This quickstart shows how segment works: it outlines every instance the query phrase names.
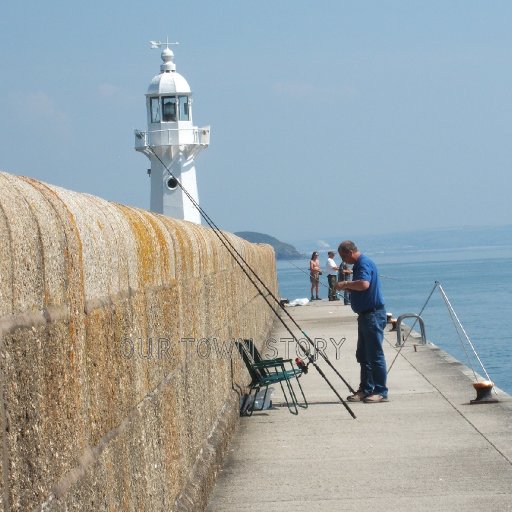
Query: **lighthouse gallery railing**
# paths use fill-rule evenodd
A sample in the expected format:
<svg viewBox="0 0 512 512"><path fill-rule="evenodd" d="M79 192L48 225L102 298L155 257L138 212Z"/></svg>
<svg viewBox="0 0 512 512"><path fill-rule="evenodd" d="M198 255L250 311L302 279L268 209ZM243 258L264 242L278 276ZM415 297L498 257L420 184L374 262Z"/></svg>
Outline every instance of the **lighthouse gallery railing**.
<svg viewBox="0 0 512 512"><path fill-rule="evenodd" d="M161 145L184 144L195 144L208 146L210 142L210 126L204 126L206 127L178 128L163 130L155 130L146 132L135 130L135 149L142 149L149 146Z"/></svg>

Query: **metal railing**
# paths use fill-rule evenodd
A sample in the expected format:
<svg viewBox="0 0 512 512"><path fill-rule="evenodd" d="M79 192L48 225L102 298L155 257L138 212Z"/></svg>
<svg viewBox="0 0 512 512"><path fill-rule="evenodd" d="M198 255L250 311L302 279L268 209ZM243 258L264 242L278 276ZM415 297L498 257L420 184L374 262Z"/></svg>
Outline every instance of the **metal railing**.
<svg viewBox="0 0 512 512"><path fill-rule="evenodd" d="M210 125L205 127L177 128L162 130L145 131L135 130L135 149L142 149L149 146L160 145L187 144L195 144L208 146L210 142Z"/></svg>
<svg viewBox="0 0 512 512"><path fill-rule="evenodd" d="M401 315L397 318L396 326L397 332L397 342L395 346L400 347L403 341L402 336L402 332L401 325L403 320L407 318L415 318L416 320L410 330L407 336L411 334L413 328L417 321L420 324L421 338L420 344L426 344L427 342L425 331L425 327L423 319L417 314L408 313Z"/></svg>

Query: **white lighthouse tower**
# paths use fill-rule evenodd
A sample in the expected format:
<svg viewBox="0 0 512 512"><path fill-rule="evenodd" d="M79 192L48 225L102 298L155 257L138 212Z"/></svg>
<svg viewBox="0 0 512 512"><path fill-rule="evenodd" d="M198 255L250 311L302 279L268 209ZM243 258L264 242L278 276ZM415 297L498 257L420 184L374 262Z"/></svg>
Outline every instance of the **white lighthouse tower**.
<svg viewBox="0 0 512 512"><path fill-rule="evenodd" d="M169 47L170 43L164 43L151 41L152 48L163 48L161 55L163 63L160 68L161 72L152 79L146 94L147 118L148 132L135 131L135 149L143 153L150 159L151 165L150 173L151 187L150 210L170 217L187 220L199 224L201 223L201 214L192 202L198 203L198 194L194 158L201 150L209 145L210 135L210 126L200 128L193 126L192 115L192 95L190 87L185 78L176 71L173 52ZM187 193L192 197L193 201L188 198Z"/></svg>

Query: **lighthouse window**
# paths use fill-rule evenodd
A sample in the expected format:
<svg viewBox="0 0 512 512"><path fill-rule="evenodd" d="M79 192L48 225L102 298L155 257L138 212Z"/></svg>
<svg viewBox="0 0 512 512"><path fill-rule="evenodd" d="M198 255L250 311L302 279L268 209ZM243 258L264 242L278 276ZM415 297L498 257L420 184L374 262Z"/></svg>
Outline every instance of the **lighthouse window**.
<svg viewBox="0 0 512 512"><path fill-rule="evenodd" d="M151 98L151 122L153 123L157 123L161 122L160 107L160 99L158 98Z"/></svg>
<svg viewBox="0 0 512 512"><path fill-rule="evenodd" d="M182 120L189 120L189 107L188 96L180 96L178 97L179 101L179 119Z"/></svg>
<svg viewBox="0 0 512 512"><path fill-rule="evenodd" d="M169 122L177 120L176 105L176 97L162 97L162 117L164 122Z"/></svg>

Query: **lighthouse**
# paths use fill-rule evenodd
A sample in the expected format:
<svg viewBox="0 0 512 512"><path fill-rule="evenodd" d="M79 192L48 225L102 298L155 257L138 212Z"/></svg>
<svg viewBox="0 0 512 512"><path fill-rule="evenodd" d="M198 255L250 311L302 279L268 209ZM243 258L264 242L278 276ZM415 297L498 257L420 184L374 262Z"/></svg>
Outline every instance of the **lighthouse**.
<svg viewBox="0 0 512 512"><path fill-rule="evenodd" d="M176 72L173 52L169 47L171 43L151 41L152 48L162 48L160 73L153 78L146 94L147 121L148 131L135 130L135 149L150 158L151 167L148 171L151 183L150 202L150 210L171 217L185 220L201 224L201 213L195 205L199 205L195 166L195 158L201 150L209 146L210 134L210 125L199 128L193 125L192 110L192 94L189 84L183 76Z"/></svg>

